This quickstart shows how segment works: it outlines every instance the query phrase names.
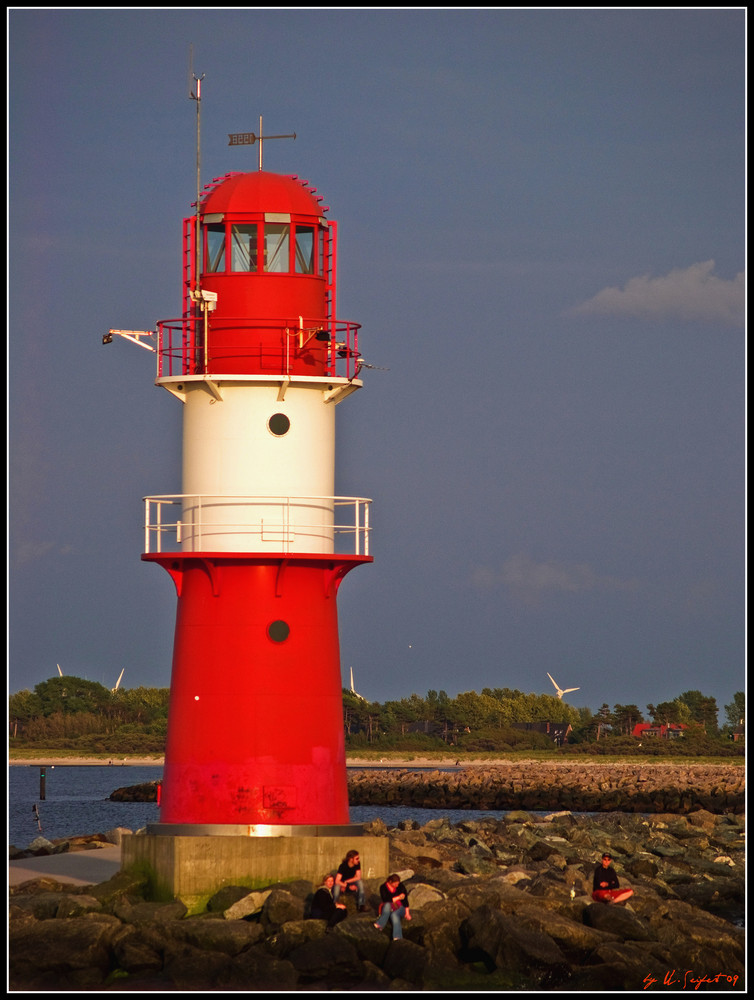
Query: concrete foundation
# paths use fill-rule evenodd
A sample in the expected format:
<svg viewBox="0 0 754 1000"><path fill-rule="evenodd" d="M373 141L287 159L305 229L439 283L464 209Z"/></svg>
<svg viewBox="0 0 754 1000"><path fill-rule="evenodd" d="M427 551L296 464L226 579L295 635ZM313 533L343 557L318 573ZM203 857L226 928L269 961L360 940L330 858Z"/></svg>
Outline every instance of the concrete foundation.
<svg viewBox="0 0 754 1000"><path fill-rule="evenodd" d="M123 836L121 869L147 873L149 880L149 896L156 900L180 899L191 912L197 912L216 891L227 885L239 885L257 889L274 883L306 879L318 886L326 873L335 871L349 850L359 850L363 879L384 878L389 874L388 838L364 835L361 826L279 828L283 835L273 835L271 826L254 834L239 832L250 828L226 828L221 832L194 833L166 832L164 825L158 824L146 833Z"/></svg>

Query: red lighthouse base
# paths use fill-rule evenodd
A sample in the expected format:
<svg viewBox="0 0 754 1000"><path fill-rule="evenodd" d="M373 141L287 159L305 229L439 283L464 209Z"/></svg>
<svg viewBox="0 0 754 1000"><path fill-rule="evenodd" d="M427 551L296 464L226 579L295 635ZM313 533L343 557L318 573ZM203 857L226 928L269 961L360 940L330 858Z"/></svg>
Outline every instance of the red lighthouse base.
<svg viewBox="0 0 754 1000"><path fill-rule="evenodd" d="M349 823L336 600L338 586L350 568L373 559L367 556L238 554L230 553L143 554L143 559L161 564L176 582L178 602L161 807L161 823L189 825L274 825L337 826Z"/></svg>

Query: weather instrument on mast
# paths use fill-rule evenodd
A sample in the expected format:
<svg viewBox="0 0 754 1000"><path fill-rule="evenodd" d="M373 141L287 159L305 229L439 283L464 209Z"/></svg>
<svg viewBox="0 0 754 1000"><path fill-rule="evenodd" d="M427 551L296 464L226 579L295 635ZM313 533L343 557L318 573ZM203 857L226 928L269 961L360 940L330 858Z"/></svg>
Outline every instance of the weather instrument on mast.
<svg viewBox="0 0 754 1000"><path fill-rule="evenodd" d="M229 140L228 146L239 145L244 145L248 144L252 145L257 141L259 145L258 168L261 172L263 168L263 142L272 139L278 139L291 138L295 141L296 137L296 133L275 135L263 135L263 119L260 114L259 121L259 131L258 135L252 132L228 134Z"/></svg>

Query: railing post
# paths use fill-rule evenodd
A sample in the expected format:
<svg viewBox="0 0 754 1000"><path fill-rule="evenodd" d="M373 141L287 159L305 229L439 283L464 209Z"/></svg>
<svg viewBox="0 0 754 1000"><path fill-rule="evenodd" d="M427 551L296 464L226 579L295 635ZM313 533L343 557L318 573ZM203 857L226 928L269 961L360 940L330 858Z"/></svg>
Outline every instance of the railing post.
<svg viewBox="0 0 754 1000"><path fill-rule="evenodd" d="M364 506L364 555L369 556L369 502L367 501Z"/></svg>

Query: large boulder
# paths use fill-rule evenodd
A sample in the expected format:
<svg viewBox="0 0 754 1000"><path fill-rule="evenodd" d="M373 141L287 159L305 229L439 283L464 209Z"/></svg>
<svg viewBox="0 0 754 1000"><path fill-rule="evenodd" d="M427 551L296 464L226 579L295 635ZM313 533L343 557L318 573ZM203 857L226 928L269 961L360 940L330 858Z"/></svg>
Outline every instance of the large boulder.
<svg viewBox="0 0 754 1000"><path fill-rule="evenodd" d="M488 905L484 905L475 910L462 924L461 933L467 955L471 959L477 956L491 969L502 968L510 972L529 975L539 986L552 986L567 981L570 971L569 965L562 951L548 934L525 929L514 917L502 914Z"/></svg>
<svg viewBox="0 0 754 1000"><path fill-rule="evenodd" d="M114 945L124 931L118 918L103 914L97 914L75 919L55 917L30 923L11 924L8 939L10 980L24 983L26 987L42 989L60 989L93 986L103 983L111 969L111 957Z"/></svg>
<svg viewBox="0 0 754 1000"><path fill-rule="evenodd" d="M273 889L263 904L261 911L261 918L262 924L268 933L272 933L285 923L292 920L303 920L305 915L305 901L301 898L284 889Z"/></svg>
<svg viewBox="0 0 754 1000"><path fill-rule="evenodd" d="M300 983L323 981L335 983L354 983L360 981L364 974L363 964L354 945L342 935L326 934L319 938L308 941L293 949L287 956L288 960L299 975Z"/></svg>

